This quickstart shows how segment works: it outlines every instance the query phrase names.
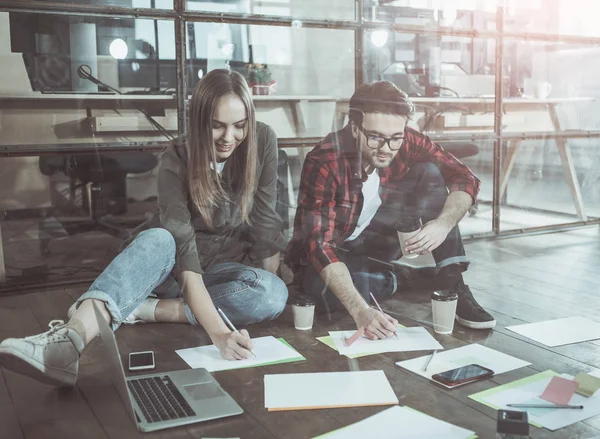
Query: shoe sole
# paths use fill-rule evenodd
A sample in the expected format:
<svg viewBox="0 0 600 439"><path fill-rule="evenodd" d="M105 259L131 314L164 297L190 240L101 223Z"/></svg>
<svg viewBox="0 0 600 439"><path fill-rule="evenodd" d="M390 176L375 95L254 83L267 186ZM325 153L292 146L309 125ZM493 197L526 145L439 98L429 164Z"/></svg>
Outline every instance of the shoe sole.
<svg viewBox="0 0 600 439"><path fill-rule="evenodd" d="M496 320L484 322L476 322L465 320L459 317L460 316L455 316L456 321L463 326L473 329L491 329L495 327L496 325Z"/></svg>
<svg viewBox="0 0 600 439"><path fill-rule="evenodd" d="M71 387L76 385L77 375L66 373L50 369L47 373L42 370L43 366L42 364L35 365L28 362L19 357L20 352L11 348L0 348L0 365L16 373L30 377L40 382L55 386L66 386ZM52 373L62 376L53 377L48 375L48 373Z"/></svg>

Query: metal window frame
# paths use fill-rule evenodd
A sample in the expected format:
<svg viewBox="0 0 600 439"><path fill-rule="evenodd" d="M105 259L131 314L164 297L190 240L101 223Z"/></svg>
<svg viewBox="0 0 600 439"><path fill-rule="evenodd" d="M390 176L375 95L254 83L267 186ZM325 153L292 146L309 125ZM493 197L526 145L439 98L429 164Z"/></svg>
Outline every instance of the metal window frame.
<svg viewBox="0 0 600 439"><path fill-rule="evenodd" d="M365 0L355 0L356 20L321 20L253 14L226 14L186 10L186 0L173 0L173 9L131 8L96 4L92 5L41 1L0 0L0 11L120 18L171 20L175 22L178 133L185 133L187 88L186 71L186 23L191 22L217 22L222 23L290 27L300 25L306 28L320 28L340 30L351 30L355 32L355 86L364 82L363 61L365 35L367 31L383 29L398 33L431 34L442 36L460 36L472 38L496 39L496 78L494 112L494 132L462 136L471 141L493 141L493 177L492 228L490 233L467 235L464 239L497 239L528 234L545 233L568 230L579 227L600 224L600 219L513 230L500 230L500 194L501 148L504 141L516 139L579 138L600 138L600 133L583 131L560 134L540 133L512 133L505 135L502 131L503 85L502 81L503 47L506 39L600 46L600 37L593 37L535 32L504 31L504 16L505 8L502 4L497 7L495 30L463 29L448 27L431 28L366 20L364 12ZM57 153L89 152L93 149L114 150L157 150L164 147L163 142L126 142L122 143L51 145L0 145L0 156L10 157ZM280 146L289 147L307 144L308 139L285 139ZM461 136L444 135L438 139L458 140Z"/></svg>

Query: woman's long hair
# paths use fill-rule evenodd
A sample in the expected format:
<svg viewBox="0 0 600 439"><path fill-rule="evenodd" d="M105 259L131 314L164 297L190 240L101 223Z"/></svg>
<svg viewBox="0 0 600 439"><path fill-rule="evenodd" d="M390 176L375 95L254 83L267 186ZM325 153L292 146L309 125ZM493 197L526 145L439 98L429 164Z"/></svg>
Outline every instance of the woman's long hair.
<svg viewBox="0 0 600 439"><path fill-rule="evenodd" d="M240 205L243 222L248 223L256 176L257 149L255 113L250 91L243 76L239 73L223 69L210 71L195 87L189 104L188 133L187 139L189 150L188 175L188 184L190 196L208 227L213 228L213 209L220 203L227 201L235 201ZM216 105L220 98L230 94L238 96L245 104L247 114L246 137L236 148L228 159L231 164L229 175L234 177L229 193L222 185L216 169L217 161L212 132L212 122Z"/></svg>

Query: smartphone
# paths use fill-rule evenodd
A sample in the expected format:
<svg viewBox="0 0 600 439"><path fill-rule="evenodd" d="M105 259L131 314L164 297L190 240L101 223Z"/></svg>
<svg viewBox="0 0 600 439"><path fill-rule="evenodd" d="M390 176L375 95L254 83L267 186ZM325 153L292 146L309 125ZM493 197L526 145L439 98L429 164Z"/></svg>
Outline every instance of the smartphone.
<svg viewBox="0 0 600 439"><path fill-rule="evenodd" d="M142 352L133 352L129 354L129 371L147 370L154 369L155 365L154 356L154 351L144 351Z"/></svg>
<svg viewBox="0 0 600 439"><path fill-rule="evenodd" d="M437 381L448 386L454 386L486 378L493 375L494 371L485 367L475 364L468 365L446 371L433 375L432 378Z"/></svg>

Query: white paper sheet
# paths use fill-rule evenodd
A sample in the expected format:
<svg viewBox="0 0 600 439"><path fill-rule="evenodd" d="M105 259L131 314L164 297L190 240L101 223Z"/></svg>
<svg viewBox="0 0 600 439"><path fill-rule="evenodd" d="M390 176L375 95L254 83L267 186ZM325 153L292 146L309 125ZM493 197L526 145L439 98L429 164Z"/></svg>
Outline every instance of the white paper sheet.
<svg viewBox="0 0 600 439"><path fill-rule="evenodd" d="M390 337L382 340L371 340L365 337L361 337L349 347L344 345L343 339L351 337L356 331L340 331L328 332L334 342L336 348L341 355L370 354L410 351L443 349L443 347L424 327L409 327L407 328L398 328L397 331L398 338L394 337Z"/></svg>
<svg viewBox="0 0 600 439"><path fill-rule="evenodd" d="M598 339L600 339L600 323L592 321L583 317L570 317L568 318L506 327L506 328L523 336L550 347L558 346Z"/></svg>
<svg viewBox="0 0 600 439"><path fill-rule="evenodd" d="M384 405L398 404L398 400L384 372L380 370L373 371L335 372L265 375L264 379L265 397L265 406L269 411L276 410L289 410Z"/></svg>
<svg viewBox="0 0 600 439"><path fill-rule="evenodd" d="M576 393L568 403L572 405L583 405L585 409L555 409L533 408L525 409L512 407L508 407L507 404L542 404L546 405L550 403L538 397L544 392L552 377L548 376L541 379L532 381L520 386L506 388L487 396L481 397L481 400L486 402L501 409L527 411L528 415L530 421L548 429L553 431L600 414L600 394L590 397L586 397ZM572 380L575 377L562 373L561 377Z"/></svg>
<svg viewBox="0 0 600 439"><path fill-rule="evenodd" d="M318 437L313 439L362 439L374 437L378 439L429 439L433 438L456 439L466 439L474 436L474 432L445 422L412 409L407 406L395 406L343 428Z"/></svg>
<svg viewBox="0 0 600 439"><path fill-rule="evenodd" d="M472 344L442 352L437 352L426 371L423 370L431 355L429 355L395 363L399 366L431 380L433 375L444 371L471 364L478 364L493 370L496 375L530 365L530 363L494 350L478 344ZM454 388L459 386L450 387L436 381L436 383L448 388Z"/></svg>
<svg viewBox="0 0 600 439"><path fill-rule="evenodd" d="M253 351L256 357L250 357L249 359L233 361L223 359L217 347L212 345L176 350L176 353L192 368L205 368L210 372L243 368L253 367L296 360L304 360L305 358L292 348L279 340L271 336L267 336L253 339Z"/></svg>

